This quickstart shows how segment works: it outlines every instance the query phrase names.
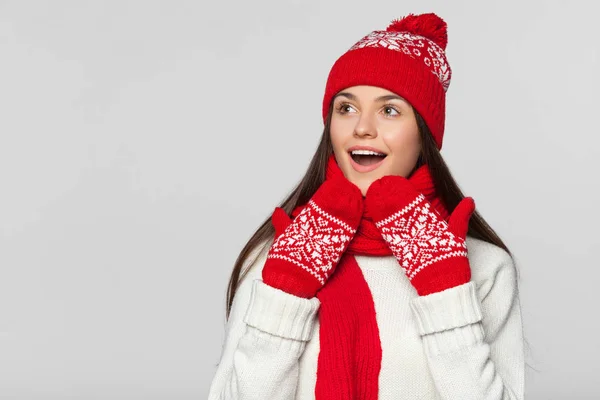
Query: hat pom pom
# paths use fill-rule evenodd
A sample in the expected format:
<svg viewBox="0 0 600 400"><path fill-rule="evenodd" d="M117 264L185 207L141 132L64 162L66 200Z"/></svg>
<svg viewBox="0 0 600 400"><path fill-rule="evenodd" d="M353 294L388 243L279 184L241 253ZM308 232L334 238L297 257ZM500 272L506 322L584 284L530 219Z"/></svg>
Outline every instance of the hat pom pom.
<svg viewBox="0 0 600 400"><path fill-rule="evenodd" d="M447 23L434 13L427 13L418 15L410 14L400 19L393 20L385 31L407 32L419 35L427 38L433 41L443 49L445 49L447 44Z"/></svg>

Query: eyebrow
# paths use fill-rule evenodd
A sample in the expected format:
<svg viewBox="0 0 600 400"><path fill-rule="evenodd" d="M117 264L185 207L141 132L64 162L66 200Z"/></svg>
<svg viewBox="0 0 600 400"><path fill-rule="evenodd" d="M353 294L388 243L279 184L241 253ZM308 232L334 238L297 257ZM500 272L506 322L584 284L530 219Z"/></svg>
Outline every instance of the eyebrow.
<svg viewBox="0 0 600 400"><path fill-rule="evenodd" d="M395 95L386 95L380 96L375 99L375 101L384 101L391 100L395 99L405 101L406 103L406 101L403 97L393 94ZM347 92L341 92L335 97L342 96L346 97L351 100L356 101L358 100L356 96L351 93Z"/></svg>

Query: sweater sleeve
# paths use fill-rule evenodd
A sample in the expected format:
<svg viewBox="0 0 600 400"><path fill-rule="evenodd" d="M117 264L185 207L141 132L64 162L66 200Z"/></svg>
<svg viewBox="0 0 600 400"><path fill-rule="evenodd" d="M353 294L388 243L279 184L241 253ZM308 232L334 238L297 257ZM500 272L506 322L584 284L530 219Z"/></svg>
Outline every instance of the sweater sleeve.
<svg viewBox="0 0 600 400"><path fill-rule="evenodd" d="M298 361L312 335L312 330L320 304L317 298L306 299L292 295L267 285L260 280L262 268L266 259L266 251L262 251L246 276L241 280L233 300L229 317L225 329L225 339L219 363L209 391L209 400L226 399L294 399L298 382Z"/></svg>
<svg viewBox="0 0 600 400"><path fill-rule="evenodd" d="M440 292L414 298L411 303L422 339L430 370L441 399L486 400L522 400L524 396L524 359L522 323L515 268L511 256L503 250L499 257L490 257L484 262L493 262L491 277L482 281L477 289L474 281Z"/></svg>

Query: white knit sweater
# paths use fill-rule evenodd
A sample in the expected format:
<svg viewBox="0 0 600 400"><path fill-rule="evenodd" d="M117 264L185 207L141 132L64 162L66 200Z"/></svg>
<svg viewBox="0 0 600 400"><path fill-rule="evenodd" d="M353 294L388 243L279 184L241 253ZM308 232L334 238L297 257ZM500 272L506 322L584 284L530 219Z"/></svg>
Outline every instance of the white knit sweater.
<svg viewBox="0 0 600 400"><path fill-rule="evenodd" d="M524 398L524 358L522 325L515 266L509 253L494 245L467 235L466 243L472 274L471 282L445 291L419 297L394 257L355 256L373 296L382 350L381 370L379 376L379 399L515 400ZM225 340L220 360L209 393L209 400L226 399L314 399L319 345L319 301L316 297L309 299L297 297L266 285L260 279L270 242L260 253L258 247L247 261L246 266L257 256L256 262L242 279L233 301L230 317L226 325Z"/></svg>

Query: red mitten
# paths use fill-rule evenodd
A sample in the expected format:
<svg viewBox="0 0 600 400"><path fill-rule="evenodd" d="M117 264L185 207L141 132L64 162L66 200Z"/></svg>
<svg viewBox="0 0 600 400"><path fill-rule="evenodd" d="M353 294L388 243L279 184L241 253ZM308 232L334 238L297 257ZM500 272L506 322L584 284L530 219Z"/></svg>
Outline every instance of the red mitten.
<svg viewBox="0 0 600 400"><path fill-rule="evenodd" d="M378 230L390 248L412 284L421 296L437 292L469 282L471 277L471 273L465 240L468 229L469 220L475 208L474 200L470 197L464 198L457 206L446 222L427 200L423 194L417 191L410 181L403 177L389 175L374 181L367 191L365 200Z"/></svg>
<svg viewBox="0 0 600 400"><path fill-rule="evenodd" d="M315 193L306 206L292 221L282 208L277 207L272 216L272 223L275 228L275 239L268 253L262 273L263 282L271 286L300 297L310 298L315 296L317 292L326 282L333 272L346 248L356 232L363 213L363 199L360 189L344 177L326 180Z"/></svg>

